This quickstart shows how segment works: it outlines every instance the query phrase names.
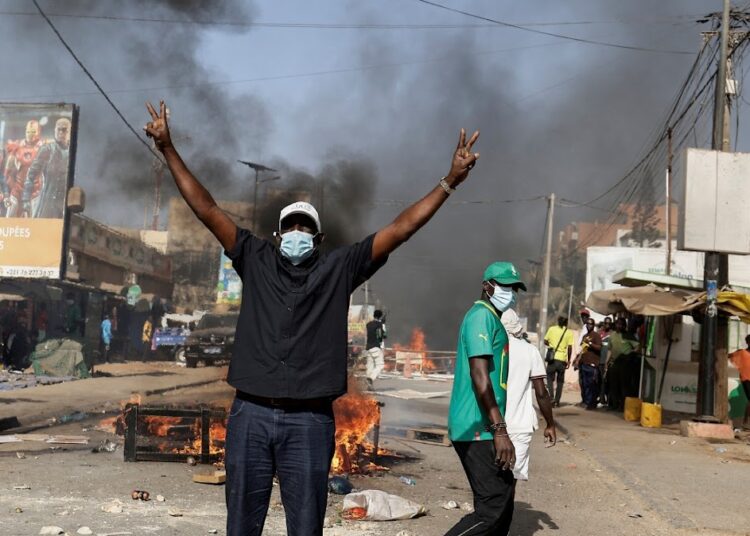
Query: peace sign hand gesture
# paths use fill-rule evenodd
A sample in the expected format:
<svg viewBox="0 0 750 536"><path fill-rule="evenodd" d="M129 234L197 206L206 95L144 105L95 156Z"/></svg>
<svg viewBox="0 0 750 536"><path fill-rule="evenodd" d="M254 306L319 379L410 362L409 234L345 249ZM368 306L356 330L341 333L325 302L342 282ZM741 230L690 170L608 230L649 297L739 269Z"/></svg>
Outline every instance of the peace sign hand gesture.
<svg viewBox="0 0 750 536"><path fill-rule="evenodd" d="M450 171L446 178L449 182L450 186L454 188L466 179L470 171L474 166L479 157L479 153L472 153L471 151L474 144L477 140L479 136L479 131L475 131L467 143L465 129L461 129L458 145L452 159Z"/></svg>
<svg viewBox="0 0 750 536"><path fill-rule="evenodd" d="M162 152L166 149L172 146L167 119L167 111L164 101L160 101L160 110L158 114L150 102L145 103L152 120L143 128L147 136L153 139L157 148Z"/></svg>

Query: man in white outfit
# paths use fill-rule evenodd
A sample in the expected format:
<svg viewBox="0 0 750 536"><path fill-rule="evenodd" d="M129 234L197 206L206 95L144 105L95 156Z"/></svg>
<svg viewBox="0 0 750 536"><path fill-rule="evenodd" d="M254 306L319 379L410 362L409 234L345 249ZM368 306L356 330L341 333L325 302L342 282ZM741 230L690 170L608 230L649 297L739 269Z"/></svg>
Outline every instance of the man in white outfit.
<svg viewBox="0 0 750 536"><path fill-rule="evenodd" d="M384 359L383 342L386 337L383 313L381 310L375 310L373 316L375 318L366 325L367 338L366 343L367 368L366 373L368 388L372 389L375 381L384 367Z"/></svg>
<svg viewBox="0 0 750 536"><path fill-rule="evenodd" d="M529 449L533 433L538 427L538 418L532 402L532 385L538 405L547 425L544 432L545 441L549 441L552 447L556 442L556 431L552 410L552 402L546 387L546 366L537 348L524 339L523 327L513 308L502 313L501 321L507 332L509 341L509 365L506 414L507 431L516 451L516 461L513 469L515 480L528 480L529 458Z"/></svg>

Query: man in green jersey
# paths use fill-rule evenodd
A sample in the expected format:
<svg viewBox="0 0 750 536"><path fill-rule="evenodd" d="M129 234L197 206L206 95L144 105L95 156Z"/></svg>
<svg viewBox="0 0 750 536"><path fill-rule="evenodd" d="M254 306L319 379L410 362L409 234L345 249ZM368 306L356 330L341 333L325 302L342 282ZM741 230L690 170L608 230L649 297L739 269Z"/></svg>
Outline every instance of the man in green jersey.
<svg viewBox="0 0 750 536"><path fill-rule="evenodd" d="M494 262L484 272L481 297L467 312L460 327L453 388L450 401L448 425L450 438L463 466L474 496L474 512L462 518L445 536L507 535L512 520L515 484L512 468L515 462L515 453L503 416L506 406L509 359L508 338L500 319L503 312L512 307L515 302L518 289L527 290L516 268L510 262Z"/></svg>

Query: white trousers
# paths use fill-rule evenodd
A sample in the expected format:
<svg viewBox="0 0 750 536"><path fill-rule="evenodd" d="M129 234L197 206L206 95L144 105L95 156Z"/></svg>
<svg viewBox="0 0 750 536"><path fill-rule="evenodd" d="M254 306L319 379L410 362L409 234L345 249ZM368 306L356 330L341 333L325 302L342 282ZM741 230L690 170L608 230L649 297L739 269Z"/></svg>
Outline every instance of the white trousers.
<svg viewBox="0 0 750 536"><path fill-rule="evenodd" d="M366 351L367 356L366 373L366 377L372 381L375 381L384 367L384 354L383 349L379 347L375 347Z"/></svg>
<svg viewBox="0 0 750 536"><path fill-rule="evenodd" d="M515 449L516 461L513 469L514 477L518 480L528 480L529 462L529 450L533 434L534 433L508 433Z"/></svg>

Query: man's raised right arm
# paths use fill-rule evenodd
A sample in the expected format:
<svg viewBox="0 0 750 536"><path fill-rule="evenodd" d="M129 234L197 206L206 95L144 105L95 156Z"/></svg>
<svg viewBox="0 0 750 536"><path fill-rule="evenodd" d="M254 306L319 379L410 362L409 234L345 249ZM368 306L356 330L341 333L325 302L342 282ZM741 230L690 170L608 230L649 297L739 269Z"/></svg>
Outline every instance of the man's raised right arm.
<svg viewBox="0 0 750 536"><path fill-rule="evenodd" d="M148 136L152 138L164 157L178 189L190 208L204 225L215 235L225 250L232 251L236 243L237 231L237 226L225 212L221 209L208 191L189 170L172 144L167 121L165 102L161 101L159 114L148 102L147 107L152 119L144 129Z"/></svg>

